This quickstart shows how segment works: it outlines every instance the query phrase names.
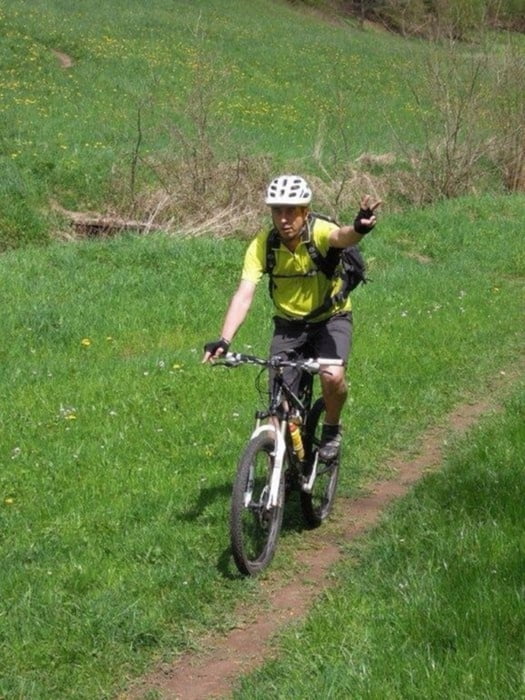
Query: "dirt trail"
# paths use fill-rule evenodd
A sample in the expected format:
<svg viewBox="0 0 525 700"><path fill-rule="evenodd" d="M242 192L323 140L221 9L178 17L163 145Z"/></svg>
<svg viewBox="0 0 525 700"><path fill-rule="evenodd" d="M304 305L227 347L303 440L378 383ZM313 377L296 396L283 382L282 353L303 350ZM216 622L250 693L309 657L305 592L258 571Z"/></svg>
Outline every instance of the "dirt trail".
<svg viewBox="0 0 525 700"><path fill-rule="evenodd" d="M234 683L241 675L259 666L275 653L270 644L273 636L288 623L304 616L316 597L330 585L330 568L342 557L338 543L358 537L376 524L388 504L407 493L411 486L427 472L438 467L442 461L445 440L452 435L460 435L475 424L482 414L498 409L497 399L516 382L525 370L525 360L510 371L496 373L487 392L488 400L462 404L451 413L444 424L423 434L418 456L408 460L404 455L390 461L386 466L391 478L377 481L367 486L366 495L355 499L338 499L335 515L335 527L316 530L304 533L308 549L299 553L296 560L304 575L285 582L270 577L261 584L264 591L264 610L253 606L240 606L234 615L239 625L227 634L215 634L201 641L202 651L186 653L171 664L164 664L134 684L128 692L120 696L120 700L137 700L152 696L172 700L196 700L225 697L230 694Z"/></svg>
<svg viewBox="0 0 525 700"><path fill-rule="evenodd" d="M73 66L74 62L72 58L68 55L58 50L52 49L52 53L55 55L59 62L61 68L67 69Z"/></svg>

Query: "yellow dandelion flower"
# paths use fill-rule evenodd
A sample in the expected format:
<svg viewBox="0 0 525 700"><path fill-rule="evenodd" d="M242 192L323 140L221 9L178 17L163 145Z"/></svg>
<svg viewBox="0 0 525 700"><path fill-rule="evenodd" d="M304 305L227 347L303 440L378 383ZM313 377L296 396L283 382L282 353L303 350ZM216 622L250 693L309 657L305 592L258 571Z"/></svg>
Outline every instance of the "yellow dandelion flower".
<svg viewBox="0 0 525 700"><path fill-rule="evenodd" d="M85 347L89 347L91 344L91 340L88 338L83 338L81 341L81 345Z"/></svg>

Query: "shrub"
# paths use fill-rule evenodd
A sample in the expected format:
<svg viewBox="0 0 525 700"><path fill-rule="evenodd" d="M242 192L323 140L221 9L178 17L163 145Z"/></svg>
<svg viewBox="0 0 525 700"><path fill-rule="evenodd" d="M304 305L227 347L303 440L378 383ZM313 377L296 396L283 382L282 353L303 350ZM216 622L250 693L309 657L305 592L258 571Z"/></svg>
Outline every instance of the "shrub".
<svg viewBox="0 0 525 700"><path fill-rule="evenodd" d="M525 97L522 89L525 84L525 65L522 54L518 46L513 42L509 42L503 54L493 67L493 88L491 92L491 113L493 117L493 128L494 136L491 149L492 157L498 168L506 188L512 192L525 192L525 131L523 127L525 123Z"/></svg>
<svg viewBox="0 0 525 700"><path fill-rule="evenodd" d="M471 32L480 30L487 25L495 26L521 32L525 31L525 19L522 0L341 0L342 8L362 19L366 17L383 23L392 30L399 32L405 36L410 35L423 36L429 38L445 38L465 39Z"/></svg>

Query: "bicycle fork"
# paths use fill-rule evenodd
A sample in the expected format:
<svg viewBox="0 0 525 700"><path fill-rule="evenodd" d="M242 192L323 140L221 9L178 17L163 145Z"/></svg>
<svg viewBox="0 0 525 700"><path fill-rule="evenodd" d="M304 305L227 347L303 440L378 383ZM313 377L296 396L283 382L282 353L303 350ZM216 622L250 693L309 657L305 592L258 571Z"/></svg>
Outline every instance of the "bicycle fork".
<svg viewBox="0 0 525 700"><path fill-rule="evenodd" d="M251 435L251 439L255 438L259 435L267 431L273 433L275 437L275 450L272 454L273 458L273 466L269 486L269 492L266 507L268 509L279 505L279 497L281 478L284 465L284 459L286 451L286 444L284 435L286 430L286 421L281 421L278 428L272 423L262 423L258 420L255 429Z"/></svg>
<svg viewBox="0 0 525 700"><path fill-rule="evenodd" d="M286 421L281 421L278 428L273 423L261 423L259 419L251 436L252 439L267 431L273 433L275 437L275 450L273 454L273 468L270 481L270 488L265 508L269 509L278 505L279 490L286 451L286 444L285 439L286 425ZM302 475L300 483L301 490L307 493L312 493L314 483L317 476L318 464L318 451L314 450L313 461L310 472L308 476Z"/></svg>

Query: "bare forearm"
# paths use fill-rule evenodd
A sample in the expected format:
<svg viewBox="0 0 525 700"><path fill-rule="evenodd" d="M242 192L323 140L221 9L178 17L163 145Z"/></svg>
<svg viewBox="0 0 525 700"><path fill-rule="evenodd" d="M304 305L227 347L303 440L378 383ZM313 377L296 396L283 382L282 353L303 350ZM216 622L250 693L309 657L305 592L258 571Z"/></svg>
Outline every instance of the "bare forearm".
<svg viewBox="0 0 525 700"><path fill-rule="evenodd" d="M358 244L362 240L364 236L356 232L352 226L342 226L337 230L332 232L330 236L330 243L333 247L342 248Z"/></svg>
<svg viewBox="0 0 525 700"><path fill-rule="evenodd" d="M251 305L255 291L255 284L246 280L242 280L237 290L231 299L223 324L220 339L205 344L202 363L212 362L228 351L229 346L238 329L243 322Z"/></svg>
<svg viewBox="0 0 525 700"><path fill-rule="evenodd" d="M242 283L232 298L226 314L222 328L221 335L228 343L232 341L237 331L244 321L250 308L253 298L253 290L244 283Z"/></svg>

